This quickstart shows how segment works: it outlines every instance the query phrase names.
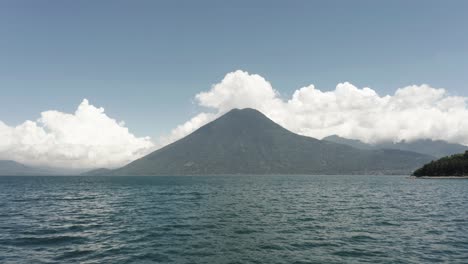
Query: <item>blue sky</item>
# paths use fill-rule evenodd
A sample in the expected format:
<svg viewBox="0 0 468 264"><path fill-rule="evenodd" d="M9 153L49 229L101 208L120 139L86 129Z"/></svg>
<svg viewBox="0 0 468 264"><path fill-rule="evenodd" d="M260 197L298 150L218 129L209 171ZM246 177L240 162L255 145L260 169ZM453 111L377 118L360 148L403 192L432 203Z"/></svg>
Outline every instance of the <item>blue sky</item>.
<svg viewBox="0 0 468 264"><path fill-rule="evenodd" d="M397 87L426 83L434 87L444 87L453 95L468 96L468 1L236 1L232 4L225 1L7 1L0 1L0 120L10 125L17 125L28 119L35 120L41 111L53 109L68 112L74 111L83 98L88 98L91 104L104 107L109 116L125 121L135 135L155 137L167 132L196 114L200 109L193 101L195 94L210 89L211 85L222 80L226 73L239 69L262 75L287 99L298 88L311 84L322 90L333 90L338 82L348 81L359 87L369 86L380 94L393 94Z"/></svg>

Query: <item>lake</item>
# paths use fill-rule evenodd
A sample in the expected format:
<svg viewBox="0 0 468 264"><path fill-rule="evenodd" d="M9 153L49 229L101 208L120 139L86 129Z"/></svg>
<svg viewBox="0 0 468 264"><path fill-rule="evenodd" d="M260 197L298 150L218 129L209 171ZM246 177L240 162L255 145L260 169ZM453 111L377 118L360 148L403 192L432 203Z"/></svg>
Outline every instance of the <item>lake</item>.
<svg viewBox="0 0 468 264"><path fill-rule="evenodd" d="M468 263L468 180L412 179L405 176L217 176L169 177L0 177L0 263L366 263Z"/></svg>

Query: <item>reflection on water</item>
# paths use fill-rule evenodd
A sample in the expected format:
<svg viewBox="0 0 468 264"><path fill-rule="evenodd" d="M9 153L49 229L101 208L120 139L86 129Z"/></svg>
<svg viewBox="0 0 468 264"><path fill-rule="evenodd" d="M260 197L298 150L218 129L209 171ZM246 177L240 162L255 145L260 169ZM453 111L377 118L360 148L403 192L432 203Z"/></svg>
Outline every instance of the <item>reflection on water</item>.
<svg viewBox="0 0 468 264"><path fill-rule="evenodd" d="M0 177L0 263L132 263L151 262L174 263L425 263L433 262L466 263L468 254L468 180L415 180L397 176L250 176L208 177Z"/></svg>

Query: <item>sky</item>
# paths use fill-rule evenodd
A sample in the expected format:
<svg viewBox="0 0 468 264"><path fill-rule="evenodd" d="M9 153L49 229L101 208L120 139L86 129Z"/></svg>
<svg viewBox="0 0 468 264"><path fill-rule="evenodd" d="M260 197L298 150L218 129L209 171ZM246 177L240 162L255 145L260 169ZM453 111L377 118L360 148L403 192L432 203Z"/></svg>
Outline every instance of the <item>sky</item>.
<svg viewBox="0 0 468 264"><path fill-rule="evenodd" d="M292 131L319 138L330 132L370 142L385 140L410 140L420 138L433 138L468 144L468 133L462 129L467 112L466 101L468 94L468 1L234 1L71 1L0 0L0 135L4 136L0 145L0 157L55 166L118 166L183 136L223 113L230 107L254 107ZM393 128L382 132L375 123ZM442 131L447 124L457 127L452 131ZM408 116L419 118L413 122L417 127L409 123ZM105 160L109 153L115 153L115 159ZM292 114L298 118L288 121L285 116ZM95 143L88 143L95 134L99 134ZM362 119L369 114L371 108L372 120ZM421 123L427 115L435 117ZM378 122L391 119L393 124ZM117 143L130 147L122 149Z"/></svg>

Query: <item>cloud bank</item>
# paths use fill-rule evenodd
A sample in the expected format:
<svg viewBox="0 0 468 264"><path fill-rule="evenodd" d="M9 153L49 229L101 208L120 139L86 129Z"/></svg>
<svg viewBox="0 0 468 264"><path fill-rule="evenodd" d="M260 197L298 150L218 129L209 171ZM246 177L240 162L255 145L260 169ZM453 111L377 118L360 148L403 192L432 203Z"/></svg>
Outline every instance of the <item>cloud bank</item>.
<svg viewBox="0 0 468 264"><path fill-rule="evenodd" d="M0 121L0 159L14 160L25 164L69 168L80 168L117 167L141 157L151 151L154 145L148 137L139 138L130 133L123 123L120 123L106 115L103 108L96 108L84 99L73 115L56 111L48 111L41 113L41 117L36 121L27 121L15 127L10 127Z"/></svg>
<svg viewBox="0 0 468 264"><path fill-rule="evenodd" d="M41 117L35 121L27 121L15 127L9 126L0 121L0 159L14 160L29 165L38 165L54 167L86 169L104 167L111 168L121 166L185 136L233 108L256 108L271 119L293 132L320 139L335 134L343 137L361 140L368 143L376 143L386 141L398 142L403 140L410 141L421 139L443 140L468 145L468 98L450 95L446 90L425 85L415 85L397 89L393 95L381 96L369 87L359 88L347 82L338 84L333 91L322 91L311 85L296 90L290 98L283 98L268 81L258 75L239 70L227 74L222 81L195 96L196 103L207 111L201 112L188 121L173 129L171 133L161 138L156 146L148 137L137 137L131 133L125 125L107 116L102 108L97 108L84 99L73 114L54 111L41 112Z"/></svg>
<svg viewBox="0 0 468 264"><path fill-rule="evenodd" d="M399 142L403 140L410 141L421 139L443 140L468 145L468 115L467 102L468 98L450 95L446 90L425 85L413 85L398 89L393 95L380 96L371 88L359 88L347 82L338 84L334 91L323 91L316 89L313 84L296 90L290 99L282 99L277 91L263 77L240 70L227 74L221 82L214 85L210 90L197 94L195 98L199 105L206 108L210 111L200 113L190 120L174 129L170 135L162 139L164 144L174 141L192 132L201 126L213 120L233 108L254 108L260 111L277 123L296 133L320 139L327 136L336 134L343 137L361 140L368 143L375 143L385 141Z"/></svg>

